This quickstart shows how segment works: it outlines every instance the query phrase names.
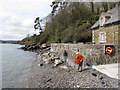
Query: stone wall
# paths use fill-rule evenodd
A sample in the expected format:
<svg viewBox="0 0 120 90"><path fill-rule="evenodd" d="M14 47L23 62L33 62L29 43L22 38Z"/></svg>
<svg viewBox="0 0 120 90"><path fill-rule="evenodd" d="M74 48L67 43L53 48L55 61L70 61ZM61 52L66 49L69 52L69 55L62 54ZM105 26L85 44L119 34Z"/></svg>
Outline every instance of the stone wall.
<svg viewBox="0 0 120 90"><path fill-rule="evenodd" d="M119 28L120 30L120 25L119 24L117 25L111 25L103 27L101 27L97 29L93 30L93 39L96 45L97 44L120 44L120 39L119 36L120 32ZM106 34L106 42L104 43L100 43L99 40L99 33L101 32L105 32Z"/></svg>
<svg viewBox="0 0 120 90"><path fill-rule="evenodd" d="M67 44L61 43L57 44L51 44L51 52L57 53L55 54L57 55L61 58L63 58L63 51L66 50L68 54L68 63L72 65L73 67L74 65L75 54L79 48L80 54L84 55L85 59L85 60L84 64L87 65L85 64L90 65L94 65L105 64L114 63L118 62L119 58L118 60L118 46L115 46L115 54L113 56L107 55L106 55L104 50L105 46L106 45L87 44Z"/></svg>

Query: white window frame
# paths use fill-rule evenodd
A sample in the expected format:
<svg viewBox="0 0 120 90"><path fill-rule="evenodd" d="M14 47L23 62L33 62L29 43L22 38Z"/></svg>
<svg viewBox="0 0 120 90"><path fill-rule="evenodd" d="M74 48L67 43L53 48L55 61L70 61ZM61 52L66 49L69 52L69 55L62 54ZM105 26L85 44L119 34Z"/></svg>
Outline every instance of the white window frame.
<svg viewBox="0 0 120 90"><path fill-rule="evenodd" d="M100 26L103 26L105 22L105 17L103 15L102 18L101 16L99 20Z"/></svg>
<svg viewBox="0 0 120 90"><path fill-rule="evenodd" d="M102 43L106 42L106 32L100 32L99 35L99 42Z"/></svg>

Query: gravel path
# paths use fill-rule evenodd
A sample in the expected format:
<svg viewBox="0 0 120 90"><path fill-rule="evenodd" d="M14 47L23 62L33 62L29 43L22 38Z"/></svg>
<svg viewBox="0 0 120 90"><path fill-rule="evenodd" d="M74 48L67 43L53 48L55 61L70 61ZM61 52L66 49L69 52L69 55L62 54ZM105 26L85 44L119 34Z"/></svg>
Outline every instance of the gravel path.
<svg viewBox="0 0 120 90"><path fill-rule="evenodd" d="M34 62L31 68L31 73L30 77L28 77L27 81L28 83L27 88L118 88L118 80L114 79L109 77L104 74L101 73L94 69L90 69L86 70L85 69L81 72L77 72L75 68L71 67L68 66L68 69L62 69L59 67L66 64L64 63L55 67L54 68L53 63L52 60L49 64L45 64L41 58L42 57L38 57Z"/></svg>

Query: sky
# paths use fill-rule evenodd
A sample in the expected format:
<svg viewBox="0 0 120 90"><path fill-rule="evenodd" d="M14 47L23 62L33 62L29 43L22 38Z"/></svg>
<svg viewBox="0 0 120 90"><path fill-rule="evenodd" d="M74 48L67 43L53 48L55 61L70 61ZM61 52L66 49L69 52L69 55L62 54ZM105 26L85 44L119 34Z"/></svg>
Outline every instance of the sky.
<svg viewBox="0 0 120 90"><path fill-rule="evenodd" d="M39 33L38 29L36 32L33 27L34 25L34 21L36 17L44 18L46 16L50 13L52 8L50 6L54 0L0 0L0 40L21 40L27 36L27 34L34 35L32 34L37 34ZM112 1L114 0L110 0Z"/></svg>
<svg viewBox="0 0 120 90"><path fill-rule="evenodd" d="M0 0L0 40L21 40L27 36L27 34L33 35L34 34L38 34L39 31L35 31L33 27L34 25L34 21L36 17L38 17L42 18L46 16L51 12L51 8L50 6L53 0Z"/></svg>

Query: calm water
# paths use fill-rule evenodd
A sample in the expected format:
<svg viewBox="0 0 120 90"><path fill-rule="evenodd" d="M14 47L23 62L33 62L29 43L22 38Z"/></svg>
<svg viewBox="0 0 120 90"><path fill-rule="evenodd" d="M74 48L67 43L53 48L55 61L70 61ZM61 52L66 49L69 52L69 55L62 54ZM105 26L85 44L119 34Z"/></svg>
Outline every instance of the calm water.
<svg viewBox="0 0 120 90"><path fill-rule="evenodd" d="M30 68L32 63L35 59L35 54L32 52L24 51L20 49L17 49L21 47L21 45L13 44L0 44L0 56L2 56L2 59L1 57L2 63L2 87L4 88L9 87L7 88L12 87L17 87L21 81L25 79L30 73ZM1 62L0 60L0 65L1 63Z"/></svg>

